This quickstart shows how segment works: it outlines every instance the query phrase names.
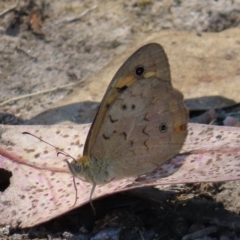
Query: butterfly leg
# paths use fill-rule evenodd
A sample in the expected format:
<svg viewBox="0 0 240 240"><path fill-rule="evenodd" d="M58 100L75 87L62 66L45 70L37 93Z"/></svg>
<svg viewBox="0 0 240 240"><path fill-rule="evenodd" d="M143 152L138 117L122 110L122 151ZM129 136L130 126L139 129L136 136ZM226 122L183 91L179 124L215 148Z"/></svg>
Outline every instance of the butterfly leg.
<svg viewBox="0 0 240 240"><path fill-rule="evenodd" d="M93 184L90 195L90 204L94 214L96 217L96 211L92 201L92 197L95 189L96 187L96 183L93 183Z"/></svg>

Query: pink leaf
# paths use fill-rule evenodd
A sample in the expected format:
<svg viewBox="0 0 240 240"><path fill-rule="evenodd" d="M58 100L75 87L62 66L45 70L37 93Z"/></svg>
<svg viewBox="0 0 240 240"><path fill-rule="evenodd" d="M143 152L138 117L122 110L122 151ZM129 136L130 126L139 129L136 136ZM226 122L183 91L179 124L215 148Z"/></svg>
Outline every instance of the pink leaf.
<svg viewBox="0 0 240 240"><path fill-rule="evenodd" d="M76 125L72 126L62 125L54 125L50 126L0 126L0 133L1 137L0 146L0 174L3 169L10 171L12 174L9 187L4 191L0 193L0 224L10 224L11 226L30 227L49 220L83 204L89 201L91 185L76 179L78 191L78 197L77 204L73 207L75 199L75 192L71 175L64 161L67 157L62 155L57 156L57 150L33 137L28 135L23 135L22 132L29 132L47 141L76 158L80 157L82 153L82 149L89 129L89 125ZM139 179L130 178L112 182L103 186L98 186L94 194L94 198L119 191L149 185L221 181L226 181L240 179L240 133L239 128L211 126L196 124L189 124L189 133L185 144L180 154L174 158L153 173L137 178Z"/></svg>

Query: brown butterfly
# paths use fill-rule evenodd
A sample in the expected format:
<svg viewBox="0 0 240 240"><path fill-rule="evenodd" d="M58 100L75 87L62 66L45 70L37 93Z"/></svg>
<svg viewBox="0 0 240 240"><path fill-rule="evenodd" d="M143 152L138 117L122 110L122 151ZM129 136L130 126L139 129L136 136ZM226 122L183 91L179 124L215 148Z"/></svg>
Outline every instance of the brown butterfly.
<svg viewBox="0 0 240 240"><path fill-rule="evenodd" d="M73 175L78 178L83 179L93 184L91 194L91 198L97 184L105 184L113 180L149 173L180 152L187 135L188 112L183 102L183 95L172 87L171 80L169 63L163 47L156 43L150 43L140 48L127 59L117 72L110 83L99 108L89 132L85 145L83 155L80 159L68 163L69 168Z"/></svg>

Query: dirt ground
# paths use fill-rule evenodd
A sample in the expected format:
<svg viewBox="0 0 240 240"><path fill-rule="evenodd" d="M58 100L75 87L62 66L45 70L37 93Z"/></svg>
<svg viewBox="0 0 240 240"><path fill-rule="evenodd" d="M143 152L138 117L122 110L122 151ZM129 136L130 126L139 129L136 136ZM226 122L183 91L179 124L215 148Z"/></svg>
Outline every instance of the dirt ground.
<svg viewBox="0 0 240 240"><path fill-rule="evenodd" d="M72 93L76 87L82 88L81 83L96 73L115 57L126 49L139 36L149 35L156 31L173 30L192 32L199 34L203 32L219 32L230 28L239 27L240 19L240 0L205 0L201 1L195 0L163 0L95 1L59 0L17 1L20 4L16 6L16 1L9 0L1 0L0 5L0 124L23 124L49 108ZM143 189L115 195L96 201L96 210L101 213L96 217L92 216L88 205L48 223L27 230L11 229L7 226L3 226L0 231L0 239L25 239L52 239L56 238L77 239L132 239L240 239L239 194L240 194L239 183L235 181L224 184L206 184L167 186L156 192L156 189ZM5 103L7 99L12 99L29 94L34 95ZM98 105L90 106L96 111ZM84 105L85 109L89 109L89 105ZM82 119L83 123L90 119ZM187 235L195 232L195 235Z"/></svg>

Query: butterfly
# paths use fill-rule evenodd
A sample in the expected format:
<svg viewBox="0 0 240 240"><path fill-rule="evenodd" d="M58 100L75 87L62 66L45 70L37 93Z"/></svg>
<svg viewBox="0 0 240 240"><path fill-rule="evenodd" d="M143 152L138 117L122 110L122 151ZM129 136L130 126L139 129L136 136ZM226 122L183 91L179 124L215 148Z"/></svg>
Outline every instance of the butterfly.
<svg viewBox="0 0 240 240"><path fill-rule="evenodd" d="M114 180L135 176L139 176L151 172L180 152L187 135L188 112L183 102L183 95L177 90L173 88L171 81L169 62L162 46L156 43L149 43L136 51L126 60L114 76L107 89L88 134L84 148L83 155L80 159L74 160L70 163L68 161L68 166L73 176L89 182L93 185L90 196L91 201L96 185L106 184Z"/></svg>

